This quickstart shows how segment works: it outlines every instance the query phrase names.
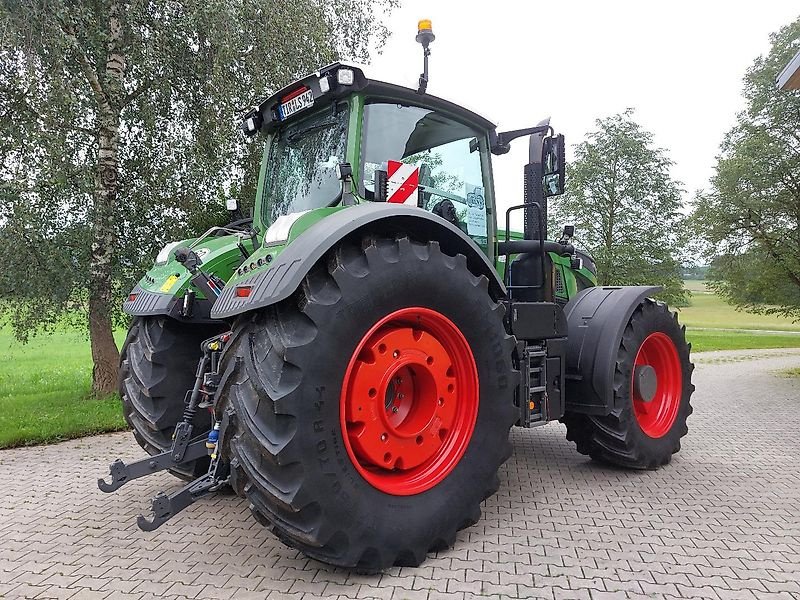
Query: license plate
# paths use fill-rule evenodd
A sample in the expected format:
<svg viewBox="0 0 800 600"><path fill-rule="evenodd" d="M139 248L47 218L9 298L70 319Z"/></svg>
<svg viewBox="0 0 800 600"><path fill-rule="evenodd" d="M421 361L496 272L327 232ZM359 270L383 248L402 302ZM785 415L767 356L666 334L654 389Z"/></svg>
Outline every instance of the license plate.
<svg viewBox="0 0 800 600"><path fill-rule="evenodd" d="M314 101L312 92L310 89L284 103L279 105L278 111L280 120L284 120L298 112L313 106Z"/></svg>

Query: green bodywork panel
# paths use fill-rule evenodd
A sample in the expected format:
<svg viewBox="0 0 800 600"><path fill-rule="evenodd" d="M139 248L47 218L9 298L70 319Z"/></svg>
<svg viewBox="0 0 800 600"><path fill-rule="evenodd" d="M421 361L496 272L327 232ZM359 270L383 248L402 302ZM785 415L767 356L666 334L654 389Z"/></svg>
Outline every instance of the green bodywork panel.
<svg viewBox="0 0 800 600"><path fill-rule="evenodd" d="M302 233L317 222L334 213L349 208L345 206L337 206L314 209L304 213L291 226L287 240L282 242L263 245L257 250L236 270L225 280L230 284L234 284L244 278L248 277L257 271L269 269L272 261L294 240Z"/></svg>
<svg viewBox="0 0 800 600"><path fill-rule="evenodd" d="M576 295L580 290L597 285L596 277L590 270L585 267L577 270L572 268L570 264L570 258L557 255L553 253L549 253L555 269L560 270L561 280L564 285L563 290L555 289L556 298L567 300Z"/></svg>

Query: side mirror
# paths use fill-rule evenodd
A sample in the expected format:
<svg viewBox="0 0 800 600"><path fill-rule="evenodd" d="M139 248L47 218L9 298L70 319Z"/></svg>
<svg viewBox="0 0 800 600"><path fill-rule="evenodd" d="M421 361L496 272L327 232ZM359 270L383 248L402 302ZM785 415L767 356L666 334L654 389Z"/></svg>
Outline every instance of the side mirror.
<svg viewBox="0 0 800 600"><path fill-rule="evenodd" d="M543 181L544 195L547 197L563 194L565 189L565 139L563 133L556 136L543 138L542 155Z"/></svg>

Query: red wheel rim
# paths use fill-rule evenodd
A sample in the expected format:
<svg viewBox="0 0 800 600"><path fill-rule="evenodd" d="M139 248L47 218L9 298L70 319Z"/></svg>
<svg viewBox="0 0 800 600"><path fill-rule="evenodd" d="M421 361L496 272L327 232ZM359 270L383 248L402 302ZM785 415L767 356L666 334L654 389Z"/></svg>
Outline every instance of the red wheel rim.
<svg viewBox="0 0 800 600"><path fill-rule="evenodd" d="M478 412L478 378L476 364L469 344L459 329L442 314L428 308L412 307L399 310L384 317L367 332L355 349L345 374L341 393L340 414L344 443L351 461L364 479L377 489L393 495L414 495L430 489L447 477L461 459L471 439Z"/></svg>
<svg viewBox="0 0 800 600"><path fill-rule="evenodd" d="M650 401L645 401L635 388L632 375L631 392L636 418L643 432L654 439L666 435L675 421L680 405L682 394L682 374L681 363L674 343L670 337L662 332L654 332L647 337L639 348L634 363L634 372L637 367L647 365L654 369L657 382L654 395Z"/></svg>

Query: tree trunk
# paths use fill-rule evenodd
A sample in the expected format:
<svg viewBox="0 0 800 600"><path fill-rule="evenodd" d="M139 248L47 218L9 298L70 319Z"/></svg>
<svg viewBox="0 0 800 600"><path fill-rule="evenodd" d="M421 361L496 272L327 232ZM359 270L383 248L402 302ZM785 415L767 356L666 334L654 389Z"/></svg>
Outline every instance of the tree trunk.
<svg viewBox="0 0 800 600"><path fill-rule="evenodd" d="M90 260L89 305L89 327L93 364L92 392L96 396L104 396L116 391L120 355L113 336L112 316L113 290L113 258L116 242L114 218L118 189L120 111L124 92L124 77L126 61L120 50L121 28L119 5L113 2L110 7L108 27L109 39L105 68L104 87L92 85L102 90L97 95L99 105L97 135L98 149L93 196L92 225L93 241Z"/></svg>
<svg viewBox="0 0 800 600"><path fill-rule="evenodd" d="M89 302L89 327L92 355L94 365L92 389L96 396L106 395L115 392L119 359L119 352L113 337L112 318L112 269L114 248L116 244L113 219L117 191L118 161L118 137L119 115L108 105L101 115L98 130L98 159L95 176L95 184L93 196L92 243L90 263Z"/></svg>

